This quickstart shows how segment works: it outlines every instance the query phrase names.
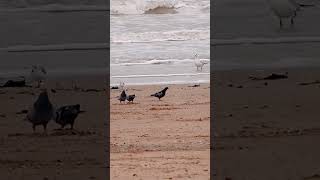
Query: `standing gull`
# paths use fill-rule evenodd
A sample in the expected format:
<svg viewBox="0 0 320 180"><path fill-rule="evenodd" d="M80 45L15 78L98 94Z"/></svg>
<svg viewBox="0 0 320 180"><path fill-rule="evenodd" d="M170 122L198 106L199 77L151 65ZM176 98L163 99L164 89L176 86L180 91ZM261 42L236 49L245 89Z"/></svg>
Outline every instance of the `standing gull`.
<svg viewBox="0 0 320 180"><path fill-rule="evenodd" d="M39 125L43 125L44 129L44 132L46 132L46 128L49 121L52 119L54 111L53 107L50 101L46 90L43 90L40 94L38 98L35 102L32 107L28 112L26 119L27 120L32 123L32 127L34 132L35 132L36 126Z"/></svg>
<svg viewBox="0 0 320 180"><path fill-rule="evenodd" d="M271 9L275 15L279 18L280 28L281 28L283 24L282 21L283 18L290 18L290 21L293 26L294 22L294 18L296 15L296 11L298 11L300 7L300 5L294 0L267 0L268 4L270 5Z"/></svg>
<svg viewBox="0 0 320 180"><path fill-rule="evenodd" d="M201 72L204 65L205 64L209 63L205 61L206 60L200 59L197 57L200 55L196 54L193 56L195 57L194 60L195 65L197 68L197 70L198 72L200 67Z"/></svg>
<svg viewBox="0 0 320 180"><path fill-rule="evenodd" d="M44 81L47 74L47 72L44 67L40 66L34 66L36 65L32 66L31 72L30 73L30 77L32 81L32 82L36 82L37 84L37 88L39 88L41 83Z"/></svg>
<svg viewBox="0 0 320 180"><path fill-rule="evenodd" d="M160 98L159 99L159 100L166 95L166 91L168 90L168 87L165 87L164 89L159 92L156 93L151 95L152 96Z"/></svg>

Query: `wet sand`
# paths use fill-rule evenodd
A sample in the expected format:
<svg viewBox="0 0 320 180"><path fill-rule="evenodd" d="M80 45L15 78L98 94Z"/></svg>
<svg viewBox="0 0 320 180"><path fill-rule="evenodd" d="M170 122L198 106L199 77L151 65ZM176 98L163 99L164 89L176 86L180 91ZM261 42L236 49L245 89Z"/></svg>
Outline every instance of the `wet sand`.
<svg viewBox="0 0 320 180"><path fill-rule="evenodd" d="M317 142L320 137L320 131L319 110L318 106L320 98L319 87L320 74L318 68L292 68L288 69L267 69L263 71L250 70L214 71L214 92L215 114L213 118L214 126L214 158L213 156L214 179L225 179L240 180L244 179L275 180L291 179L291 180L314 179L319 179L320 172L319 165L320 157L319 153L320 147ZM284 74L288 71L288 78L275 80L251 80L248 76L261 77L265 77L273 73Z"/></svg>
<svg viewBox="0 0 320 180"><path fill-rule="evenodd" d="M203 179L208 180L210 172L210 151L209 147L210 139L210 89L209 84L201 84L201 87L188 87L188 85L170 85L166 95L161 101L154 97L150 97L151 94L161 90L164 86L153 85L147 86L132 86L128 87L128 94L137 94L133 104L120 104L116 97L120 95L120 90L111 90L110 102L111 110L110 109L111 120L110 124L111 128L111 152L110 156L111 162L111 179Z"/></svg>
<svg viewBox="0 0 320 180"><path fill-rule="evenodd" d="M106 154L105 149L106 141L105 132L106 113L105 109L106 105L106 96L104 88L105 77L87 76L85 77L78 77L48 80L47 87L49 90L49 97L52 103L57 106L68 105L79 103L85 112L79 115L76 120L74 130L55 130L61 127L53 121L49 122L47 135L43 134L43 126L37 126L35 135L33 132L31 123L21 120L26 116L21 111L29 108L38 96L40 90L27 87L19 88L0 88L1 107L0 114L0 136L1 144L0 151L2 155L0 159L0 167L1 179L23 179L27 180L44 179L52 179L63 180L70 177L78 179L106 179ZM73 80L79 89L72 88L72 82ZM51 87L55 89L56 93L50 91Z"/></svg>

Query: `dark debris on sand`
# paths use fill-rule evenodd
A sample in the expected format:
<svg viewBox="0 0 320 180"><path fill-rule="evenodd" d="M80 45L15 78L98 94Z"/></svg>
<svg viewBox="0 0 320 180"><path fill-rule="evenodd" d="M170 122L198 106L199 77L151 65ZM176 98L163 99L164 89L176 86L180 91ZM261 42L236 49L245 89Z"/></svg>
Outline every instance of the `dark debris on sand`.
<svg viewBox="0 0 320 180"><path fill-rule="evenodd" d="M249 79L254 80L274 80L283 79L287 79L288 77L288 73L283 74L279 74L273 73L270 75L262 78L258 77L250 76Z"/></svg>
<svg viewBox="0 0 320 180"><path fill-rule="evenodd" d="M319 84L320 82L319 80L318 80L311 82L307 82L299 83L299 85L304 86L308 85Z"/></svg>

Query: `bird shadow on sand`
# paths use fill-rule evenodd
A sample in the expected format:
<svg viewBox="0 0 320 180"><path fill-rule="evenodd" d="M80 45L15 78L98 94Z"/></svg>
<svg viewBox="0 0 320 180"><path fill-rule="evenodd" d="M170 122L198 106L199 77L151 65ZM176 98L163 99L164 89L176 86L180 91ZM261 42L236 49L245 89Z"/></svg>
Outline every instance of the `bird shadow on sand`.
<svg viewBox="0 0 320 180"><path fill-rule="evenodd" d="M114 103L111 105L136 105L141 103L133 102L127 103L129 102L125 103Z"/></svg>
<svg viewBox="0 0 320 180"><path fill-rule="evenodd" d="M282 27L275 28L277 29L275 30L276 32L281 34L284 33L282 34L289 33L294 33L298 32L298 31L297 27L293 25L288 25L286 24Z"/></svg>
<svg viewBox="0 0 320 180"><path fill-rule="evenodd" d="M80 136L86 136L95 135L96 133L96 132L88 130L84 131L85 130L78 130L72 129L74 130L68 129L54 129L53 132L47 133L40 132L32 133L16 133L8 134L8 137L42 137L59 136L75 136L73 135Z"/></svg>

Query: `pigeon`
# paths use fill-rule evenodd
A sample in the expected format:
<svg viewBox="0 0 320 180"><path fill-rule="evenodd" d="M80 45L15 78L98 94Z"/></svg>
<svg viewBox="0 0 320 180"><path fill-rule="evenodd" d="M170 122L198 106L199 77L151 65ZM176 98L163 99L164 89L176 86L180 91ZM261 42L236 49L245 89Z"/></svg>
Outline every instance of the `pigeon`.
<svg viewBox="0 0 320 180"><path fill-rule="evenodd" d="M43 90L40 94L38 98L33 105L33 107L29 110L25 120L26 120L32 123L32 127L34 132L35 132L36 126L39 125L43 125L44 129L44 132L46 132L46 128L49 121L53 118L54 110L53 106L50 101L46 90Z"/></svg>
<svg viewBox="0 0 320 180"><path fill-rule="evenodd" d="M61 125L61 129L63 129L65 125L70 124L71 126L70 130L71 129L73 129L74 122L80 112L80 104L75 104L77 105L73 105L63 106L58 109L57 110L54 119L56 123Z"/></svg>
<svg viewBox="0 0 320 180"><path fill-rule="evenodd" d="M128 94L127 99L130 103L131 100L132 104L135 97L135 94L131 95L129 95Z"/></svg>
<svg viewBox="0 0 320 180"><path fill-rule="evenodd" d="M125 90L123 90L119 98L118 99L120 102L121 104L121 102L126 100L127 98L127 96Z"/></svg>
<svg viewBox="0 0 320 180"><path fill-rule="evenodd" d="M168 89L168 87L165 87L164 89L159 92L156 93L151 95L152 96L160 98L159 99L159 100L163 97L165 96L166 92Z"/></svg>
<svg viewBox="0 0 320 180"><path fill-rule="evenodd" d="M32 66L31 72L30 73L30 77L32 82L37 82L37 86L35 87L39 88L41 83L44 81L46 76L47 72L44 67L40 66L34 66L36 65Z"/></svg>
<svg viewBox="0 0 320 180"><path fill-rule="evenodd" d="M195 61L195 65L197 68L197 70L198 72L200 67L201 72L204 65L205 64L209 63L207 62L202 59L198 59L199 54L198 56L198 54L193 55L195 56L194 63Z"/></svg>

